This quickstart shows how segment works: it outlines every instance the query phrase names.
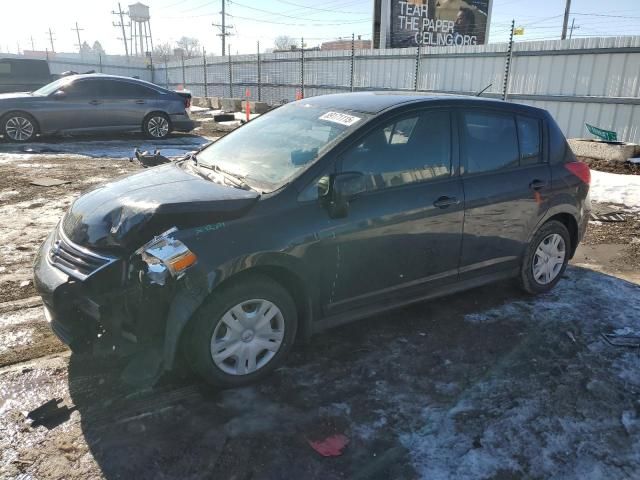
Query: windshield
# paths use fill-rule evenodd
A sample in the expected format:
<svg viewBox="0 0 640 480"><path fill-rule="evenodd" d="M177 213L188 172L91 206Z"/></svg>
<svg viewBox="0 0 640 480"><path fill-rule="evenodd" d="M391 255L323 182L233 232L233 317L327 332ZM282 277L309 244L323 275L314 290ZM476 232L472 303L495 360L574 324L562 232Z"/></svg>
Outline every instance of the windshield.
<svg viewBox="0 0 640 480"><path fill-rule="evenodd" d="M222 138L197 154L198 162L210 167L216 167L230 174L242 177L247 183L262 186L264 191L274 190L314 162L335 141L345 136L364 122L368 118L365 114L346 112L333 109L311 107L300 102L283 106L267 114L253 120L246 125Z"/></svg>
<svg viewBox="0 0 640 480"><path fill-rule="evenodd" d="M48 84L33 92L33 95L42 96L47 96L55 92L69 83L73 80L72 76L68 77L64 77L54 81Z"/></svg>

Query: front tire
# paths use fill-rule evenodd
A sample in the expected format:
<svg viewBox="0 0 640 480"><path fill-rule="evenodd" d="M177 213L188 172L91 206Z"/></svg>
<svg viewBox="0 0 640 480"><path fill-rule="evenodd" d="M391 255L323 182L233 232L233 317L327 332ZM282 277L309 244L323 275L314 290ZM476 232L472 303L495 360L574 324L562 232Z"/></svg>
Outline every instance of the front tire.
<svg viewBox="0 0 640 480"><path fill-rule="evenodd" d="M225 387L237 387L249 384L264 378L283 362L293 343L297 328L297 314L294 301L284 288L266 276L252 275L235 282L213 293L196 314L189 335L187 356L191 358L194 370L205 380L213 385Z"/></svg>
<svg viewBox="0 0 640 480"><path fill-rule="evenodd" d="M37 125L35 120L31 115L21 112L16 112L8 115L3 118L0 127L5 139L11 142L16 142L21 143L30 141L35 138L37 131Z"/></svg>
<svg viewBox="0 0 640 480"><path fill-rule="evenodd" d="M528 293L537 294L548 292L557 284L566 269L571 251L570 235L565 225L558 221L553 220L544 224L535 234L528 247L521 267L520 280L521 287Z"/></svg>
<svg viewBox="0 0 640 480"><path fill-rule="evenodd" d="M169 117L165 114L161 112L153 112L147 116L143 122L143 131L148 138L158 140L166 138L171 131L171 125Z"/></svg>

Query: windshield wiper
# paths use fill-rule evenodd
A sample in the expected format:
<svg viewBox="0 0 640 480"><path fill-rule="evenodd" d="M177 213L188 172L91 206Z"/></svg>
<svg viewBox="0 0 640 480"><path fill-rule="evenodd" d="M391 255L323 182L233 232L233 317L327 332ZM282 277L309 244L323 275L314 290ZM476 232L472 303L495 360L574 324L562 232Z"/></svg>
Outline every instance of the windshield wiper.
<svg viewBox="0 0 640 480"><path fill-rule="evenodd" d="M244 176L227 171L223 169L216 165L210 165L199 163L195 155L191 155L191 159L195 162L196 166L205 168L216 172L222 175L226 179L232 182L236 186L242 189L247 190L255 190L244 180L245 178Z"/></svg>

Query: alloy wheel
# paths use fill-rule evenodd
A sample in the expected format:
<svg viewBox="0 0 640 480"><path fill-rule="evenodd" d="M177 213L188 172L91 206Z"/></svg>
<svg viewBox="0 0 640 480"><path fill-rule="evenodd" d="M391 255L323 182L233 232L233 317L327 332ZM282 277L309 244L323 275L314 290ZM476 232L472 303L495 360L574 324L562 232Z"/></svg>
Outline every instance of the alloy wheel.
<svg viewBox="0 0 640 480"><path fill-rule="evenodd" d="M18 141L24 141L29 139L33 136L35 129L33 123L27 118L20 116L16 116L8 119L5 125L5 133L11 140Z"/></svg>
<svg viewBox="0 0 640 480"><path fill-rule="evenodd" d="M226 312L214 330L211 340L210 350L212 359L217 367L224 372L231 375L245 375L255 372L271 361L281 347L284 337L285 322L281 311L274 303L263 299L251 299L237 304Z"/></svg>
<svg viewBox="0 0 640 480"><path fill-rule="evenodd" d="M161 116L154 116L149 119L147 126L148 131L152 136L157 138L161 138L167 135L169 130L169 122L165 117Z"/></svg>
<svg viewBox="0 0 640 480"><path fill-rule="evenodd" d="M542 285L546 285L552 282L559 274L564 264L566 256L566 247L564 239L561 235L555 233L547 236L540 242L535 252L532 264L532 271L535 281Z"/></svg>

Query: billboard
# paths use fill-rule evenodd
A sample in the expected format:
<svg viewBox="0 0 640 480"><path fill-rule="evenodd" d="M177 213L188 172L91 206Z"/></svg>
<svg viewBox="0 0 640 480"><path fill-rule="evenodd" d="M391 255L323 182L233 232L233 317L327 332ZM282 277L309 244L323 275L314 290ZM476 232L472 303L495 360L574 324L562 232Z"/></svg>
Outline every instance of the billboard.
<svg viewBox="0 0 640 480"><path fill-rule="evenodd" d="M484 44L487 40L492 0L374 0L374 45L378 48L394 48L424 46L459 46Z"/></svg>

